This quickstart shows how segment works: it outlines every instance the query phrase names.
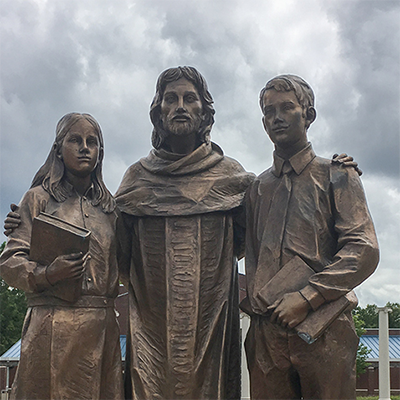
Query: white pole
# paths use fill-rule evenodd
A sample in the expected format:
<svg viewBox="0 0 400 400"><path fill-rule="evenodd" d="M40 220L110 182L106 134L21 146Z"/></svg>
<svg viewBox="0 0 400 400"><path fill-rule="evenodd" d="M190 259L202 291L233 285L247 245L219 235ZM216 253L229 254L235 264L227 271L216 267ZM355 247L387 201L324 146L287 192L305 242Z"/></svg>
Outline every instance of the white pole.
<svg viewBox="0 0 400 400"><path fill-rule="evenodd" d="M247 363L245 353L244 347L244 343L250 323L250 318L246 313L241 313L240 318L241 322L242 342L242 350L241 373L242 380L241 385L241 400L245 400L250 399L250 392L249 375L247 367Z"/></svg>
<svg viewBox="0 0 400 400"><path fill-rule="evenodd" d="M10 368L9 363L7 363L6 376L6 391L8 394L9 390L9 382L10 378L9 374Z"/></svg>
<svg viewBox="0 0 400 400"><path fill-rule="evenodd" d="M389 307L376 307L379 312L379 400L390 400L390 371L389 348L389 336L388 317L388 313L392 311Z"/></svg>

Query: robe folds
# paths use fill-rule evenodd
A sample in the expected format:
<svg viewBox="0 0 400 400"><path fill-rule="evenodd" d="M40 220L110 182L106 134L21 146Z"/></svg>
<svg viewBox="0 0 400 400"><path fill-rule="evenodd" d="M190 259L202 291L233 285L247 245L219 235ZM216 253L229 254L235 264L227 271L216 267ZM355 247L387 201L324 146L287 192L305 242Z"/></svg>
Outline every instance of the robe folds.
<svg viewBox="0 0 400 400"><path fill-rule="evenodd" d="M127 223L131 236L131 260L129 274L129 293L130 311L129 336L126 360L126 397L136 399L223 399L240 398L240 361L237 259L243 249L243 235L239 222L244 192L254 177L234 160L224 156L222 151L216 144L204 144L188 155L182 156L161 150L152 150L151 154L129 168L116 195L117 203Z"/></svg>

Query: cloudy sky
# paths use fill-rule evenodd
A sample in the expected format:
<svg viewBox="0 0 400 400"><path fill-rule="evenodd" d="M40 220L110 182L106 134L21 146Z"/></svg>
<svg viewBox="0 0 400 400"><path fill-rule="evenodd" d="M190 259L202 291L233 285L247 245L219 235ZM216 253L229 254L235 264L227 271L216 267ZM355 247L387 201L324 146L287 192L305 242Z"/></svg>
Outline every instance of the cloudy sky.
<svg viewBox="0 0 400 400"><path fill-rule="evenodd" d="M1 0L1 155L1 218L5 217L10 202L18 202L29 187L32 177L44 161L53 142L56 122L66 113L73 111L90 113L101 123L105 137L104 179L111 191L115 193L126 167L149 153L151 128L148 112L158 75L166 68L179 65L194 65L205 77L215 102L216 116L212 137L224 150L226 154L239 160L245 168L258 174L270 166L273 147L263 130L258 102L258 93L267 80L280 73L293 73L301 76L310 83L316 94L317 119L310 129L309 136L318 155L329 157L336 152L346 152L355 157L364 172L362 178L381 247L381 261L376 273L356 290L362 306L370 304L384 305L387 301L400 302L400 187L399 182L400 4L398 0L205 0L190 1L186 0Z"/></svg>

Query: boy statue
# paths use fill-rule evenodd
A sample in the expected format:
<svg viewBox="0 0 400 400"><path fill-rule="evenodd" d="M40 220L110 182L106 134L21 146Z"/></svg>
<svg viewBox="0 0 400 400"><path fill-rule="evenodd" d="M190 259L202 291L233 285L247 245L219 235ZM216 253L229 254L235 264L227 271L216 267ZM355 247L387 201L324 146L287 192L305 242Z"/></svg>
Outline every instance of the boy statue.
<svg viewBox="0 0 400 400"><path fill-rule="evenodd" d="M358 341L350 311L353 302L339 314L315 341L309 344L298 335L295 328L319 310L321 315L314 314L318 322L326 316L325 308L340 300L375 271L379 257L377 239L360 180L356 170L317 156L307 138L307 130L316 117L313 91L302 78L292 75L280 75L269 81L259 94L265 130L275 146L273 165L259 176L249 187L246 197L247 226L246 237L247 310L251 316L251 324L245 343L253 399L355 399L355 364ZM311 271L304 282L294 289L289 282L301 275L299 268ZM268 285L283 267L289 271L284 279ZM267 299L272 289L282 294L272 304Z"/></svg>

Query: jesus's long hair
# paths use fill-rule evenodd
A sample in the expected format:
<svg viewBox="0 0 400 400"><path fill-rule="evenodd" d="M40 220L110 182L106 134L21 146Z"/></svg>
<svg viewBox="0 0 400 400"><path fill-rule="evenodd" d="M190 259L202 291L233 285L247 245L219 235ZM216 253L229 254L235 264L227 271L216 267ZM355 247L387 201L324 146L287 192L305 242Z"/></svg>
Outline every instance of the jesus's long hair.
<svg viewBox="0 0 400 400"><path fill-rule="evenodd" d="M154 127L152 135L152 144L155 149L159 149L163 147L167 134L164 129L161 119L161 105L164 92L168 83L184 78L191 82L197 90L201 99L203 110L202 120L198 134L199 143L206 143L210 141L210 133L214 120L215 111L213 107L213 99L208 90L206 81L203 77L194 67L185 66L183 67L170 68L161 73L157 81L156 88L156 93L150 107L150 118Z"/></svg>

